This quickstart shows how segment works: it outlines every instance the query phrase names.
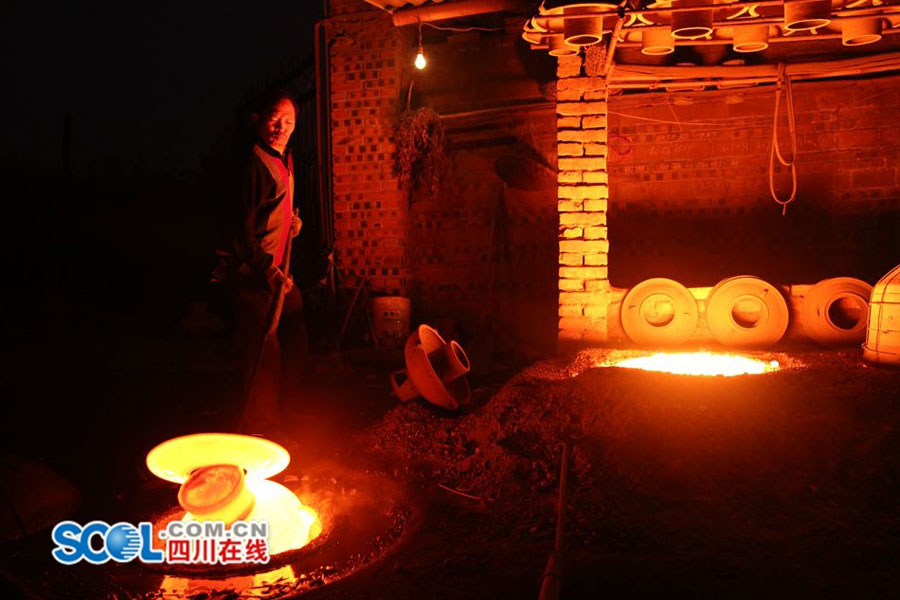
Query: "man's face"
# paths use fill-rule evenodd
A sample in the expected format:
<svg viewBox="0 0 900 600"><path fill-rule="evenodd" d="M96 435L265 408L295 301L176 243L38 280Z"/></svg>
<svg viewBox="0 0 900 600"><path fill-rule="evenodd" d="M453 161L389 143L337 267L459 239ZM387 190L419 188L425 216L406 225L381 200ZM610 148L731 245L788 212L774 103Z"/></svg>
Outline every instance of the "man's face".
<svg viewBox="0 0 900 600"><path fill-rule="evenodd" d="M260 137L263 141L279 152L284 152L295 125L295 110L293 104L287 99L280 99L267 114L261 115L257 118L257 130Z"/></svg>

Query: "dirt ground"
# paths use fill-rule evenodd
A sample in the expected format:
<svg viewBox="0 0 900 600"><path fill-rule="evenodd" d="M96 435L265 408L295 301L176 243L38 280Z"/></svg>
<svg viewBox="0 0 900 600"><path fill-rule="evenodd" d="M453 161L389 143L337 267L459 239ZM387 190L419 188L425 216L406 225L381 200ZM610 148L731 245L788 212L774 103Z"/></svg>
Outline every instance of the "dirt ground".
<svg viewBox="0 0 900 600"><path fill-rule="evenodd" d="M310 592L306 598L536 598L554 537L556 496L562 441L571 446L564 543L564 598L675 596L710 597L856 596L893 598L900 576L900 371L868 366L856 350L820 352L803 349L790 354L799 365L771 374L730 378L702 378L594 367L606 355L600 349L473 378L473 402L454 415L419 401L400 405L390 397L387 377L397 356L348 353L321 362L306 397L293 399L285 425L297 443L289 475L298 476L327 461L389 478L404 492L414 515L403 538L386 556L349 577ZM40 437L21 430L5 438L21 452L40 457L74 481L86 495L80 517L128 518L162 488L143 468L143 456L156 442L182 433L226 428L236 412L236 371L219 357L220 348L148 343L138 355L119 354L102 376L82 368L92 352L109 357L114 348L86 349L51 381L40 381L24 372L6 388L10 394L26 391L36 398L74 390L90 390L97 408L86 418L82 405L64 405L43 423ZM27 544L4 545L4 597L52 598L64 573L49 559L49 542L37 535ZM51 441L72 426L85 426L91 434L74 446ZM94 581L68 597L113 597ZM41 404L15 405L14 419L27 424Z"/></svg>
<svg viewBox="0 0 900 600"><path fill-rule="evenodd" d="M426 521L393 558L363 574L316 593L320 598L379 597L372 589L391 590L391 596L515 598L535 596L553 537L554 505L562 441L572 444L565 536L565 597L675 595L708 596L889 596L900 582L900 503L900 372L869 367L856 352L805 352L780 361L795 367L767 375L704 378L593 367L606 353L586 350L576 358L539 362L510 379L497 393L477 400L462 416L449 416L420 403L395 407L359 437L354 451L394 467L429 498ZM462 497L447 488L481 499Z"/></svg>

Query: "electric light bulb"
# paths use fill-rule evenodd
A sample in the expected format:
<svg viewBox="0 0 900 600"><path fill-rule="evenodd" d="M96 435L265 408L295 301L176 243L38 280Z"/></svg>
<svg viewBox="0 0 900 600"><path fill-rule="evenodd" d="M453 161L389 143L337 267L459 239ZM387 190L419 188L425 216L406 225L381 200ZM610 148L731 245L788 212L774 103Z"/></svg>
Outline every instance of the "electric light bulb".
<svg viewBox="0 0 900 600"><path fill-rule="evenodd" d="M415 59L414 64L417 69L421 70L426 67L426 60L421 47L420 47Z"/></svg>

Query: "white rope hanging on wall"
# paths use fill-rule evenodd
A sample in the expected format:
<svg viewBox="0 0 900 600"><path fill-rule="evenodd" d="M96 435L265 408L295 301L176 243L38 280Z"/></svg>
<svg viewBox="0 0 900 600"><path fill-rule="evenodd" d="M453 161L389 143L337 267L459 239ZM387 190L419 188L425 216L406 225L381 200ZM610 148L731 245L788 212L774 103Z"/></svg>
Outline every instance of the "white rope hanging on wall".
<svg viewBox="0 0 900 600"><path fill-rule="evenodd" d="M777 84L775 98L772 141L769 164L769 187L772 197L776 203L782 206L782 215L786 214L787 205L795 200L797 191L797 178L796 161L797 149L793 99L790 75L785 75L785 63L779 63L777 74ZM778 119L781 94L786 90L786 102L791 143L790 161L786 160L781 152L778 140ZM776 156L782 166L789 167L791 171L792 185L791 192L788 198L783 200L779 198L775 190L774 182L775 160Z"/></svg>

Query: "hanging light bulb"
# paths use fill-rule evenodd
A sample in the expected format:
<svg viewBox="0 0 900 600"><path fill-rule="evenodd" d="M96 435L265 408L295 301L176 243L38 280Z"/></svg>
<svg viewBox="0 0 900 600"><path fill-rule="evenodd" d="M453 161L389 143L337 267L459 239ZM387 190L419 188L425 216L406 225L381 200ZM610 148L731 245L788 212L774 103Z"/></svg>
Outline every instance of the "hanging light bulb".
<svg viewBox="0 0 900 600"><path fill-rule="evenodd" d="M418 49L417 54L414 61L414 64L417 69L422 70L426 67L427 62L424 55L422 41L422 37L421 20L418 25Z"/></svg>
<svg viewBox="0 0 900 600"><path fill-rule="evenodd" d="M418 46L418 52L415 59L414 64L417 69L421 70L425 68L427 63L424 55L422 46Z"/></svg>

